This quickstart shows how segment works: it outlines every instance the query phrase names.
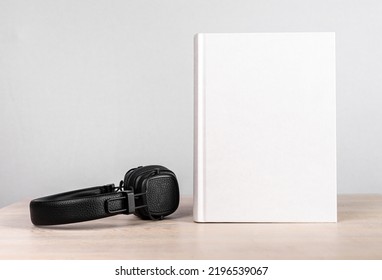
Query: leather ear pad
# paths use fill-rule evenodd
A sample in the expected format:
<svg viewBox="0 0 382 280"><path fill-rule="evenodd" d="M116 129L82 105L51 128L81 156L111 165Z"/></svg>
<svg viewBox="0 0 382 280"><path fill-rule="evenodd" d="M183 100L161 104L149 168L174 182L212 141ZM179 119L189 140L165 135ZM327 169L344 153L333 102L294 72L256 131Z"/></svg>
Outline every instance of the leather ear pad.
<svg viewBox="0 0 382 280"><path fill-rule="evenodd" d="M151 178L157 174L166 175L175 178L175 174L171 171L165 167L158 165L148 165L150 166L140 167L133 169L129 170L126 174L124 180L124 190L133 190L135 194L144 193L146 192L146 181ZM143 219L160 219L164 216L160 215L153 215L149 213L148 208L147 207L136 209L134 214L139 217ZM175 196L179 196L178 190ZM177 204L180 202L176 202L176 208ZM176 183L177 184L176 179L174 179ZM175 187L178 189L178 186Z"/></svg>
<svg viewBox="0 0 382 280"><path fill-rule="evenodd" d="M149 165L143 167L141 166L137 168L130 169L126 174L124 178L124 189L126 190L130 189L134 190L135 193L137 193L137 182L139 178L139 176L141 176L146 173L152 171L156 169L163 170L168 170L167 168L159 165Z"/></svg>
<svg viewBox="0 0 382 280"><path fill-rule="evenodd" d="M127 171L124 177L124 190L126 190L130 187L128 187L128 182L130 178L132 173L139 168L141 168L141 165L140 167L134 168L131 169Z"/></svg>

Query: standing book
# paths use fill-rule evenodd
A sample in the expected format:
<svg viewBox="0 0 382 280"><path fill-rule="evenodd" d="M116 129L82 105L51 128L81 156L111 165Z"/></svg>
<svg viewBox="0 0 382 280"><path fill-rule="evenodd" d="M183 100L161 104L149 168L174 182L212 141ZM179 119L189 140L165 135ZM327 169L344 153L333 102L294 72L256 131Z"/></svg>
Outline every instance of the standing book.
<svg viewBox="0 0 382 280"><path fill-rule="evenodd" d="M194 177L194 221L199 222L337 222L336 145L335 33L319 33L279 33L197 34L195 40Z"/></svg>

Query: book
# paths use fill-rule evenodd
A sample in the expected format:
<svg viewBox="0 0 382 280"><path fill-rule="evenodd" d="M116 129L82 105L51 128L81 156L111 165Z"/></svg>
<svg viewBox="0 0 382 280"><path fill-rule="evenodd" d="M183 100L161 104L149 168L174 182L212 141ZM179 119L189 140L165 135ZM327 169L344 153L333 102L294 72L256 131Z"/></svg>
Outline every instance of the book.
<svg viewBox="0 0 382 280"><path fill-rule="evenodd" d="M195 62L194 142L194 221L199 222L337 222L336 131L336 101L335 34L331 32L312 33L199 33L194 38Z"/></svg>

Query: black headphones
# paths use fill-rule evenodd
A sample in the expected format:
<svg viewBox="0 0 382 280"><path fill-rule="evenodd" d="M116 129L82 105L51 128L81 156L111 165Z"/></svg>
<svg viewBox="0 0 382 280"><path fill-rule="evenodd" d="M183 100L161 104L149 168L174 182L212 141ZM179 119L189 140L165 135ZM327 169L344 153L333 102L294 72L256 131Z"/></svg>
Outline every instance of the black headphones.
<svg viewBox="0 0 382 280"><path fill-rule="evenodd" d="M31 220L34 225L53 225L80 222L108 217L118 214L134 214L142 219L159 220L173 213L178 208L179 202L179 187L175 174L170 170L165 167L158 165L147 166L130 169L117 187L113 184L76 190L35 199L30 202L30 210Z"/></svg>

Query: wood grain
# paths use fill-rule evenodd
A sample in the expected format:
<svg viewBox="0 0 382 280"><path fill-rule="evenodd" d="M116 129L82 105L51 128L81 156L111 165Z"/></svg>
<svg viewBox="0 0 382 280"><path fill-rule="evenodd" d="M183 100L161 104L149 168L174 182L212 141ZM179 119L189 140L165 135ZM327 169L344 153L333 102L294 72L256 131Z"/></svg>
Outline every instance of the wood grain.
<svg viewBox="0 0 382 280"><path fill-rule="evenodd" d="M165 220L156 222L140 220L132 215L120 215L104 219L69 225L45 227L35 227L30 223L28 201L19 202L0 209L0 259L382 259L382 195L339 195L338 200L338 223L305 223L301 224L285 223L239 223L199 224L192 221L192 198L183 198L178 211Z"/></svg>

